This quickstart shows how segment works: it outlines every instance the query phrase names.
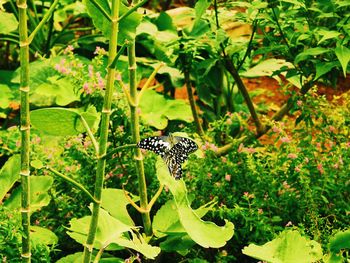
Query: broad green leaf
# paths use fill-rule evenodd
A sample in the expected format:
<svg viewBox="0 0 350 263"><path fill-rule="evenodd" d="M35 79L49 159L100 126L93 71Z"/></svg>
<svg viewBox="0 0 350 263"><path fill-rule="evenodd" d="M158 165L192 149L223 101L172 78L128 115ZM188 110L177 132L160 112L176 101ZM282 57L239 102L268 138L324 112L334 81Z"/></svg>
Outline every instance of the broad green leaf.
<svg viewBox="0 0 350 263"><path fill-rule="evenodd" d="M35 110L31 112L31 118L32 126L42 132L49 135L60 136L70 136L79 134L86 131L81 121L81 117L84 114L80 114L77 110L62 108L47 108L43 109ZM90 127L96 127L96 123L98 124L99 120L99 116L92 113L84 115L84 118Z"/></svg>
<svg viewBox="0 0 350 263"><path fill-rule="evenodd" d="M1 108L5 109L9 107L10 102L13 100L14 96L11 90L8 86L4 84L0 84L0 95L1 93L0 100L0 108Z"/></svg>
<svg viewBox="0 0 350 263"><path fill-rule="evenodd" d="M141 235L134 234L134 231L137 231L135 227L127 225L123 223L117 219L111 216L108 212L101 208L99 216L98 225L94 244L94 248L99 249L106 246L106 250L114 250L119 249L122 247L127 247L135 250L143 254L148 258L153 259L159 254L160 250L159 248L148 245ZM87 216L80 219L72 219L70 222L71 227L69 229L68 235L72 237L76 241L81 244L85 243L91 219L91 216ZM131 240L127 239L128 235L124 235L125 232L127 232L132 236Z"/></svg>
<svg viewBox="0 0 350 263"><path fill-rule="evenodd" d="M0 34L8 34L16 30L18 26L18 22L14 14L3 12L5 11L0 10Z"/></svg>
<svg viewBox="0 0 350 263"><path fill-rule="evenodd" d="M109 244L114 243L119 239L123 232L131 231L132 227L123 223L117 219L111 216L108 212L101 208L98 223L98 230L97 230L94 244L94 248L99 249ZM79 219L73 218L70 222L70 227L68 230L67 234L76 241L81 244L85 243L91 219L91 216L86 216ZM111 246L106 249L113 250L118 249L118 246Z"/></svg>
<svg viewBox="0 0 350 263"><path fill-rule="evenodd" d="M187 196L187 190L184 181L182 180L177 181L170 175L167 167L162 159L158 157L156 166L157 170L157 175L160 182L168 187L172 194L173 194L177 210L180 221L183 227L192 240L203 247L209 247L218 248L224 246L229 239L233 236L234 230L234 226L231 222L225 221L225 226L218 226L212 222L201 220L199 216L191 209Z"/></svg>
<svg viewBox="0 0 350 263"><path fill-rule="evenodd" d="M350 229L347 230L342 232L339 232L332 237L329 244L330 251L338 254L341 249L350 249Z"/></svg>
<svg viewBox="0 0 350 263"><path fill-rule="evenodd" d="M157 74L166 75L168 75L172 84L172 86L177 87L182 87L184 83L184 78L182 73L177 68L171 67L167 65L163 65L158 71ZM154 68L157 68L155 67L159 64L153 64L155 65L150 65Z"/></svg>
<svg viewBox="0 0 350 263"><path fill-rule="evenodd" d="M348 64L350 60L350 49L344 46L339 46L335 48L335 53L342 67L343 71L344 77L346 77L347 69Z"/></svg>
<svg viewBox="0 0 350 263"><path fill-rule="evenodd" d="M146 243L146 242L142 236L143 235L137 235L131 231L130 233L132 237L132 239L130 240L123 237L119 238L117 244L125 247L133 249L141 253L145 256L150 259L155 259L155 258L160 252L160 248L158 247L152 246Z"/></svg>
<svg viewBox="0 0 350 263"><path fill-rule="evenodd" d="M135 38L136 34L135 34L137 26L140 24L141 19L141 15L136 12L134 12L119 22L118 44L122 45L126 40L132 40ZM104 16L102 12L91 3L91 1L85 0L84 3L86 6L89 15L92 19L95 26L100 30L108 40L110 38L111 30L111 22ZM108 0L95 0L110 16L111 10ZM120 8L119 17L125 13L129 10L125 5L121 3Z"/></svg>
<svg viewBox="0 0 350 263"><path fill-rule="evenodd" d="M340 63L337 62L320 62L316 63L316 74L314 79L316 80L320 78L322 76L330 71Z"/></svg>
<svg viewBox="0 0 350 263"><path fill-rule="evenodd" d="M301 61L303 61L307 59L309 59L310 56L315 56L323 54L331 51L331 49L324 48L320 47L315 47L317 48L311 48L304 51L298 54L295 59L295 64L297 64Z"/></svg>
<svg viewBox="0 0 350 263"><path fill-rule="evenodd" d="M33 92L34 92L36 88L43 84L46 84L48 79L53 76L55 76L59 73L54 69L55 64L59 63L61 60L65 58L66 57L60 56L51 59L47 59L37 60L29 64L30 69L29 74L30 76L29 81L29 85L32 93ZM14 83L20 83L20 66L13 74L13 76L11 82Z"/></svg>
<svg viewBox="0 0 350 263"><path fill-rule="evenodd" d="M82 262L83 260L83 252L79 252L72 254L62 258L55 262L58 263L73 263ZM105 257L106 252L103 254L103 258L99 259L98 263L124 263L125 261L126 260L114 257ZM93 253L92 258L93 261L95 257L95 256Z"/></svg>
<svg viewBox="0 0 350 263"><path fill-rule="evenodd" d="M189 253L190 249L191 248L196 244L189 236L188 234L184 233L174 234L168 236L166 240L160 243L160 247L162 251L171 252L176 252L184 256Z"/></svg>
<svg viewBox="0 0 350 263"><path fill-rule="evenodd" d="M155 235L159 238L163 237L169 234L180 233L186 233L186 231L181 224L179 218L176 205L174 200L169 200L159 209L153 219L152 227Z"/></svg>
<svg viewBox="0 0 350 263"><path fill-rule="evenodd" d="M49 176L31 176L30 179L31 188L30 189L30 205L31 213L42 207L48 205L50 201L50 197L47 192L51 187L53 182L53 178ZM19 185L12 193L9 199L5 201L5 206L11 209L19 209L21 204L21 194L22 190Z"/></svg>
<svg viewBox="0 0 350 263"><path fill-rule="evenodd" d="M102 202L101 206L115 218L119 220L123 223L130 226L134 226L134 223L129 214L126 207L129 203L128 199L126 198L123 190L119 189L106 188L108 189L102 189ZM132 200L135 202L139 200L139 198L131 195Z"/></svg>
<svg viewBox="0 0 350 263"><path fill-rule="evenodd" d="M145 123L158 129L164 129L168 124L168 120L179 120L187 122L193 121L191 110L189 105L182 100L175 100L165 99L163 96L152 90L146 90L143 95L140 102L141 116L142 119Z"/></svg>
<svg viewBox="0 0 350 263"><path fill-rule="evenodd" d="M39 107L45 107L53 105L65 106L73 102L81 100L79 94L74 90L75 88L72 82L66 77L60 79L57 74L56 76L50 77L47 78L47 82L43 83L30 93L31 104L35 105Z"/></svg>
<svg viewBox="0 0 350 263"><path fill-rule="evenodd" d="M239 74L243 77L252 78L264 76L271 76L274 72L279 70L283 67L287 68L291 68L293 67L292 63L286 61L282 59L267 59L253 67L249 69L245 72Z"/></svg>
<svg viewBox="0 0 350 263"><path fill-rule="evenodd" d="M163 31L167 30L174 31L176 32L176 28L173 23L172 19L167 13L163 12L161 12L158 17L156 21L155 22L158 28L158 30Z"/></svg>
<svg viewBox="0 0 350 263"><path fill-rule="evenodd" d="M33 168L38 169L44 168L43 167L44 165L43 164L40 160L36 159L32 161L31 160L30 164Z"/></svg>
<svg viewBox="0 0 350 263"><path fill-rule="evenodd" d="M14 184L20 177L20 155L12 155L6 162L2 167L0 171L0 201L3 199L7 192L11 189Z"/></svg>
<svg viewBox="0 0 350 263"><path fill-rule="evenodd" d="M55 233L54 233L50 230L49 229L37 226L30 226L31 236L31 241L35 244L41 244L50 245L57 244L58 240L58 238Z"/></svg>
<svg viewBox="0 0 350 263"><path fill-rule="evenodd" d="M305 237L302 237L298 231L292 230L283 231L283 232L273 240L261 246L251 244L242 250L243 254L247 255L254 258L272 263L309 263L319 261L322 257L322 249L320 244Z"/></svg>

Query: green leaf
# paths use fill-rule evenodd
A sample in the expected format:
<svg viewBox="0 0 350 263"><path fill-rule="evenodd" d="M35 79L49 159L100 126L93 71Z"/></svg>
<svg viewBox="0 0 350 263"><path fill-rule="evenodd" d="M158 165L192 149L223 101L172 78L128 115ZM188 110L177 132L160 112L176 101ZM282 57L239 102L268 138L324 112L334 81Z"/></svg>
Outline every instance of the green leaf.
<svg viewBox="0 0 350 263"><path fill-rule="evenodd" d="M5 12L0 10L0 34L8 34L16 30L18 26L18 22L14 14L8 13Z"/></svg>
<svg viewBox="0 0 350 263"><path fill-rule="evenodd" d="M189 253L191 248L195 245L195 242L185 233L182 233L174 235L173 234L168 236L166 240L160 243L160 247L162 251L169 252L176 252L184 256Z"/></svg>
<svg viewBox="0 0 350 263"><path fill-rule="evenodd" d="M126 40L132 40L135 38L136 34L135 34L137 26L140 24L141 19L141 15L136 12L134 12L119 22L118 44L122 45ZM89 15L92 19L94 24L98 29L102 31L103 35L110 40L111 28L111 23L96 6L90 2L92 1L85 0L84 3L86 6ZM107 0L95 0L106 12L106 13L111 14L111 11L109 3ZM129 10L125 5L121 3L120 8L119 17L125 13Z"/></svg>
<svg viewBox="0 0 350 263"><path fill-rule="evenodd" d="M32 161L31 160L30 164L33 168L38 169L44 168L43 167L44 165L43 164L40 160L36 159Z"/></svg>
<svg viewBox="0 0 350 263"><path fill-rule="evenodd" d="M158 247L154 247L147 244L140 234L139 236L134 234L134 231L137 231L135 227L127 225L123 223L117 219L111 216L108 212L103 209L100 210L97 230L94 244L94 248L99 249L106 246L106 250L113 250L120 249L120 246L134 249L144 255L148 258L153 259L159 254L160 250ZM81 244L85 243L91 219L91 216L87 216L80 219L72 219L70 222L71 227L69 229L68 235L72 237L76 241ZM133 239L130 240L126 238L125 232L129 232Z"/></svg>
<svg viewBox="0 0 350 263"><path fill-rule="evenodd" d="M307 59L311 56L315 56L323 54L331 51L331 49L319 47L315 47L317 48L311 48L298 54L295 59L295 64L297 64L301 61L303 61Z"/></svg>
<svg viewBox="0 0 350 263"><path fill-rule="evenodd" d="M209 7L211 5L211 1L209 0L198 0L195 5L194 10L195 8L195 13L194 28L196 25L202 17L203 15Z"/></svg>
<svg viewBox="0 0 350 263"><path fill-rule="evenodd" d="M350 60L350 49L344 46L339 46L335 48L335 53L342 67L343 71L344 77L346 77L347 69L348 64Z"/></svg>
<svg viewBox="0 0 350 263"><path fill-rule="evenodd" d="M35 110L31 112L31 118L32 126L42 132L49 135L60 136L71 136L79 134L86 131L81 121L81 117L84 114L80 114L77 110L62 108L47 108L43 109ZM96 123L100 122L97 114L90 113L83 116L90 127L96 127Z"/></svg>
<svg viewBox="0 0 350 263"><path fill-rule="evenodd" d="M36 226L30 226L31 237L31 241L35 244L41 244L50 245L57 244L58 240L58 238L55 233L54 233L50 230L42 227Z"/></svg>
<svg viewBox="0 0 350 263"><path fill-rule="evenodd" d="M12 188L14 184L20 177L20 155L12 155L6 162L2 167L0 171L0 201L2 200L8 191Z"/></svg>
<svg viewBox="0 0 350 263"><path fill-rule="evenodd" d="M163 96L152 90L148 90L144 92L143 96L140 101L141 117L144 123L154 127L158 129L162 129L166 128L168 124L168 120L179 120L192 123L193 119L190 106L182 100L175 100L165 99Z"/></svg>
<svg viewBox="0 0 350 263"><path fill-rule="evenodd" d="M248 245L242 250L243 254L247 255L256 259L257 259L273 263L309 263L317 261L322 258L322 249L320 244L315 241L311 241L305 237L302 237L298 231L292 230L283 231L283 232L273 240L261 246L253 244Z"/></svg>
<svg viewBox="0 0 350 263"><path fill-rule="evenodd" d="M158 157L156 166L158 179L163 184L167 186L172 194L173 194L177 210L180 221L183 227L192 240L203 247L207 248L208 247L218 248L224 246L229 239L233 236L234 230L234 226L232 223L225 220L225 225L221 227L211 222L201 220L199 216L191 209L187 196L187 190L184 181L182 180L177 181L170 175L167 167L162 159Z"/></svg>
<svg viewBox="0 0 350 263"><path fill-rule="evenodd" d="M331 71L334 67L338 66L340 64L337 62L320 62L316 63L316 74L314 79L317 80L322 76L327 73Z"/></svg>
<svg viewBox="0 0 350 263"><path fill-rule="evenodd" d="M30 176L30 182L31 186L30 193L30 205L31 213L42 207L48 205L50 201L50 197L47 192L51 187L53 182L53 178L49 176ZM12 193L9 199L5 201L5 206L11 209L19 209L21 204L21 193L22 191L19 185Z"/></svg>
<svg viewBox="0 0 350 263"><path fill-rule="evenodd" d="M350 249L350 229L347 230L342 232L339 232L332 237L329 244L330 251L334 253L340 253L338 252L342 249Z"/></svg>
<svg viewBox="0 0 350 263"><path fill-rule="evenodd" d="M72 254L62 258L55 262L58 263L73 263L82 262L83 260L83 252L79 252ZM125 261L126 260L114 257L105 257L106 253L104 253L102 258L97 262L102 263L124 263ZM92 258L93 261L95 259L95 255L93 253Z"/></svg>
<svg viewBox="0 0 350 263"><path fill-rule="evenodd" d="M173 23L172 19L168 14L164 12L160 12L160 13L156 21L155 22L158 28L158 30L163 31L167 30L174 31L176 32L176 28L174 24Z"/></svg>
<svg viewBox="0 0 350 263"><path fill-rule="evenodd" d="M326 40L330 39L335 38L335 40L338 40L338 36L340 35L340 32L336 31L333 31L321 29L316 32L322 37L321 38L318 42L318 46L319 45Z"/></svg>
<svg viewBox="0 0 350 263"><path fill-rule="evenodd" d="M241 76L249 78L252 78L264 76L270 76L276 71L280 70L282 67L291 68L293 67L292 63L286 61L282 59L268 59L263 61L255 66L249 69L245 72L240 73Z"/></svg>
<svg viewBox="0 0 350 263"><path fill-rule="evenodd" d="M11 90L8 86L9 85L1 84L0 85L0 95L1 93L0 100L0 108L1 108L5 109L9 107L10 102L13 100L14 96Z"/></svg>
<svg viewBox="0 0 350 263"><path fill-rule="evenodd" d="M31 99L31 103L39 107L44 107L54 105L65 106L73 102L80 100L80 94L76 92L73 83L67 77L61 78L57 76L49 77L47 78L47 82L43 83L37 87L30 94Z"/></svg>
<svg viewBox="0 0 350 263"><path fill-rule="evenodd" d="M107 211L115 218L119 220L123 223L130 226L134 226L134 223L129 214L126 207L129 203L128 199L126 198L123 190L119 189L106 188L108 189L102 189L102 202L101 206ZM135 202L139 200L139 198L131 195L132 200Z"/></svg>

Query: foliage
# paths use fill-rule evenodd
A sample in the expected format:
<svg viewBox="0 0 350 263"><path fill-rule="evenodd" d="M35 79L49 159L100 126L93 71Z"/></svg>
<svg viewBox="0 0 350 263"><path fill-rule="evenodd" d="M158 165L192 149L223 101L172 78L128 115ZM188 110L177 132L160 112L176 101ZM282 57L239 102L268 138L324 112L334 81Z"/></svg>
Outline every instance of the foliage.
<svg viewBox="0 0 350 263"><path fill-rule="evenodd" d="M113 62L106 51L111 34L111 7L108 0L81 1L29 3L29 33L37 32L30 45L31 64L28 60L31 112L31 174L30 181L32 262L74 262L82 260L90 223L95 216L91 203L100 208L92 259L101 262L129 262L153 259L157 261L220 262L254 262L248 256L269 262L323 261L328 262L341 262L349 259L349 150L350 98L347 92L331 101L321 95L315 84L335 85L339 78L347 76L350 58L348 1L305 1L296 0L268 1L197 1L193 8L183 8L186 12L176 16L170 11L155 13L147 11L137 12L123 2L119 11L118 56ZM20 186L20 131L17 127L21 69L13 70L18 64L18 14L11 0L0 5L0 39L8 42L0 47L7 69L0 71L0 154L1 160L0 181L0 256L3 261L19 262L21 257ZM184 165L184 180L176 181L170 176L164 163L152 154L144 153L144 171L135 164L133 133L137 128L144 137L180 131L194 138L201 148ZM239 83L240 78L257 78L266 76L278 79L289 99L285 104L290 114L285 122L275 118L261 118L266 128L263 134L254 134L250 119L251 114ZM205 129L205 136L195 133L191 109L185 100L176 99L188 72ZM136 175L144 172L149 198L145 209L138 205L142 200ZM97 169L104 172L101 202L93 195ZM248 25L250 36L232 35L228 27L233 22ZM146 235L145 227L139 218L150 212L153 235ZM107 135L108 153L100 155L99 139L102 129ZM123 49L135 41L137 57L126 56ZM113 87L109 111L104 106L107 85ZM134 80L132 70L139 88L134 98L128 90ZM110 120L102 126L101 121L103 114L110 114ZM115 80L108 84L107 77L113 68ZM234 64L238 79L228 66L227 59ZM140 115L141 121L135 128L134 115ZM35 31L42 19L48 19L44 25ZM132 59L136 61L137 68L128 64ZM271 113L272 105L264 105ZM258 91L249 91L250 98Z"/></svg>

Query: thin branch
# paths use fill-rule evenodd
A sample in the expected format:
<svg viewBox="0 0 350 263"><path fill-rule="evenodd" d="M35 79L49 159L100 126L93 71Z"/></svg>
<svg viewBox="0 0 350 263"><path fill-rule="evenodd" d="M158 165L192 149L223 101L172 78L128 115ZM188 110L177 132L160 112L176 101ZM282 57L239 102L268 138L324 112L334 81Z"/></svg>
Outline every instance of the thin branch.
<svg viewBox="0 0 350 263"><path fill-rule="evenodd" d="M115 148L111 151L106 154L104 158L108 158L112 156L114 154L120 152L120 151L125 149L132 148L136 147L136 144L129 144L125 145L119 146Z"/></svg>
<svg viewBox="0 0 350 263"><path fill-rule="evenodd" d="M99 152L99 148L98 143L95 138L90 128L85 119L82 115L80 115L81 121L87 132L93 144L95 150L96 156Z"/></svg>
<svg viewBox="0 0 350 263"><path fill-rule="evenodd" d="M59 1L60 0L55 0L48 11L44 16L42 20L40 22L32 32L28 38L28 40L29 44L30 44L37 33L41 28L47 21L49 19L53 12L55 8Z"/></svg>
<svg viewBox="0 0 350 263"><path fill-rule="evenodd" d="M102 6L97 2L95 1L97 0L87 0L92 2L91 3L98 9L98 10L102 12L102 13L105 17L106 18L110 21L108 22L112 22L112 18Z"/></svg>
<svg viewBox="0 0 350 263"><path fill-rule="evenodd" d="M50 171L56 175L60 177L66 181L77 187L77 188L81 190L90 198L92 202L97 203L99 202L93 197L93 196L84 186L73 179L63 174L51 167L47 166L46 165L46 169Z"/></svg>
<svg viewBox="0 0 350 263"><path fill-rule="evenodd" d="M140 7L145 4L148 0L144 0L134 6L121 16L120 17L118 21L119 22L126 18L128 16Z"/></svg>
<svg viewBox="0 0 350 263"><path fill-rule="evenodd" d="M158 190L151 200L150 201L147 207L147 210L150 211L151 211L153 205L160 195L164 187L164 186L165 185L161 184Z"/></svg>
<svg viewBox="0 0 350 263"><path fill-rule="evenodd" d="M162 66L164 66L164 64L163 62L159 64L154 70L147 80L139 93L137 97L136 104L138 106L142 96L145 91L146 90L148 89L151 83L155 77L155 76Z"/></svg>
<svg viewBox="0 0 350 263"><path fill-rule="evenodd" d="M125 183L123 185L122 183L122 188L125 196L131 205L139 212L143 214L148 213L149 213L149 210L148 209L144 209L140 207L133 201L129 195L128 191L126 191L124 187Z"/></svg>

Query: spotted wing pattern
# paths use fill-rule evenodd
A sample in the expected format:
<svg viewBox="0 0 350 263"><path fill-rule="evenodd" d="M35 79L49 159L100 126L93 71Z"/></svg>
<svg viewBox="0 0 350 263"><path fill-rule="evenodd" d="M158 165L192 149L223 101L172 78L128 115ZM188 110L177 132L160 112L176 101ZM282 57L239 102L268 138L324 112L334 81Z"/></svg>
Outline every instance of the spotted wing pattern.
<svg viewBox="0 0 350 263"><path fill-rule="evenodd" d="M152 151L159 155L163 158L167 151L168 152L171 148L171 147L170 143L165 140L166 139L164 138L168 136L158 136L154 137L149 137L142 140L137 144L137 147L148 150Z"/></svg>
<svg viewBox="0 0 350 263"><path fill-rule="evenodd" d="M197 144L192 140L187 138L175 136L169 135L171 136L150 137L145 139L141 141L137 144L138 147L143 149L150 150L161 156L167 165L170 173L175 179L180 179L182 176L182 169L181 165L187 160L189 154L197 150L198 148Z"/></svg>

